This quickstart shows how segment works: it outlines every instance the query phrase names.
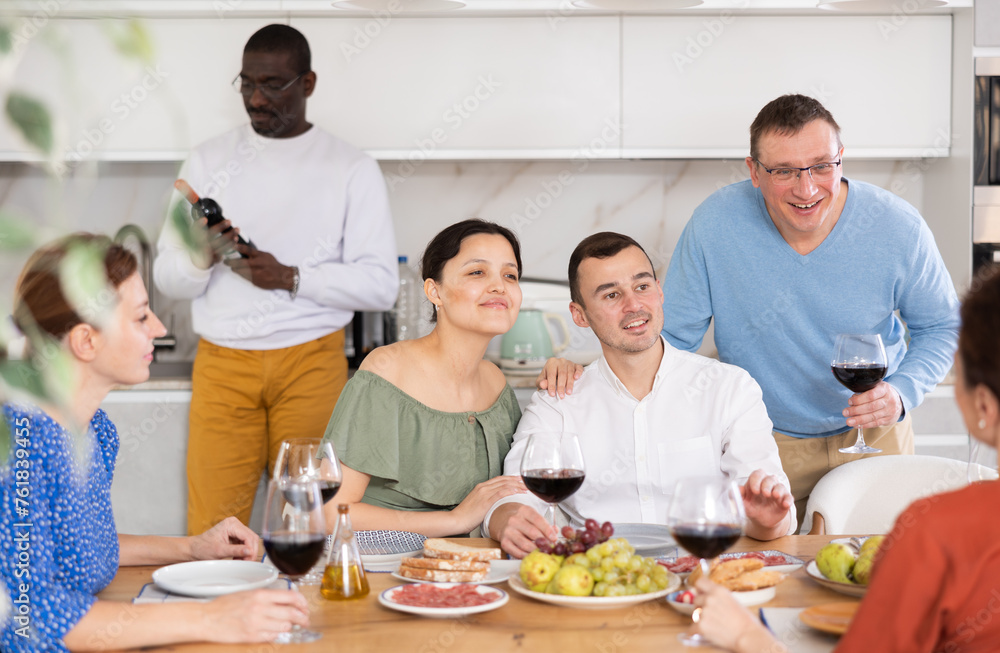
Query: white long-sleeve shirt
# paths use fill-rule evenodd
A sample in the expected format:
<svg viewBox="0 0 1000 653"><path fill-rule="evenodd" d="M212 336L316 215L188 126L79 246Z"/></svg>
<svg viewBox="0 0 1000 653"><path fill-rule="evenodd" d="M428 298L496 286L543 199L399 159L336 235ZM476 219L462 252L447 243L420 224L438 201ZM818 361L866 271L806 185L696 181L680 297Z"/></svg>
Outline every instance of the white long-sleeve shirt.
<svg viewBox="0 0 1000 653"><path fill-rule="evenodd" d="M601 522L665 524L675 484L679 478L722 474L742 484L756 468L775 476L788 488L759 386L743 369L695 354L679 351L664 341L664 353L650 393L637 401L611 369L603 355L585 369L570 395L563 399L549 397L546 391L536 392L521 418L503 468L506 475L519 475L521 462L530 434L545 431L566 431L578 434L586 468L586 479L578 491L560 504L574 525L580 526L589 517ZM486 534L493 511L502 504L517 501L544 510L545 504L529 493L498 500L483 520ZM789 535L796 527L794 504L790 510Z"/></svg>
<svg viewBox="0 0 1000 653"><path fill-rule="evenodd" d="M284 139L262 138L248 124L201 144L194 150L180 173L200 196L217 200L225 216L259 249L273 254L281 264L299 267L300 285L294 301L286 290L261 290L220 263L204 271L195 266L169 216L161 233L154 269L155 285L169 297L192 299L193 331L218 346L251 350L270 350L303 344L345 327L356 311L386 310L394 304L398 287L397 251L384 179L376 162L356 148L314 126L300 136ZM190 206L176 194L172 206L179 200L188 212Z"/></svg>

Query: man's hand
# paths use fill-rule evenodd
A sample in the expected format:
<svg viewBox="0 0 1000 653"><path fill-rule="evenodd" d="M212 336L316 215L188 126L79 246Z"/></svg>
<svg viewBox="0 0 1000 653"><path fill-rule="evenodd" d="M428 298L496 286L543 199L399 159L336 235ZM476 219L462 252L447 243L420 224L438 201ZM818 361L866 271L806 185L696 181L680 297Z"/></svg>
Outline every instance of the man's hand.
<svg viewBox="0 0 1000 653"><path fill-rule="evenodd" d="M849 407L843 411L847 425L853 428L857 427L868 428L890 425L896 423L902 414L903 406L900 396L894 388L885 381L881 381L872 389L863 393L853 395L849 401Z"/></svg>
<svg viewBox="0 0 1000 653"><path fill-rule="evenodd" d="M579 379L583 371L583 367L566 359L558 358L549 358L536 380L536 385L539 390L548 390L548 394L554 398L558 393L559 398L563 398L572 392L575 380Z"/></svg>
<svg viewBox="0 0 1000 653"><path fill-rule="evenodd" d="M789 510L794 503L794 499L788 489L775 476L769 475L759 469L752 472L746 483L739 489L743 498L746 515L750 523L747 529L747 535L763 541L786 535L788 526Z"/></svg>
<svg viewBox="0 0 1000 653"><path fill-rule="evenodd" d="M195 225L205 230L206 248L200 255L192 255L192 260L198 268L205 270L224 259L225 255L233 251L236 246L239 233L239 229L234 227L227 233L223 233L232 226L230 220L224 220L209 228L207 224L207 218L201 218Z"/></svg>
<svg viewBox="0 0 1000 653"><path fill-rule="evenodd" d="M291 290L294 282L294 268L280 263L272 254L237 243L236 248L245 258L226 260L225 264L232 270L258 287L264 289L272 289Z"/></svg>
<svg viewBox="0 0 1000 653"><path fill-rule="evenodd" d="M228 517L200 535L190 537L191 559L196 560L212 560L233 558L239 560L257 560L259 540L258 536L235 517Z"/></svg>
<svg viewBox="0 0 1000 653"><path fill-rule="evenodd" d="M519 503L509 503L496 508L490 519L490 535L501 543L501 548L513 557L521 559L536 548L535 540L542 536L554 542L558 537L558 532L555 527L550 524L532 507Z"/></svg>

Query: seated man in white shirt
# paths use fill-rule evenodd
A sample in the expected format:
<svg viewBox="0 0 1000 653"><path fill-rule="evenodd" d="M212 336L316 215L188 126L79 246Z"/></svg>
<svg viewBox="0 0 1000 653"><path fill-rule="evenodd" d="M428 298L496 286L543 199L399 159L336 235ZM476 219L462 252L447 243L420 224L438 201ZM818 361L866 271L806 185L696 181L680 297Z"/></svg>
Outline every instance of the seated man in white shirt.
<svg viewBox="0 0 1000 653"><path fill-rule="evenodd" d="M569 261L570 309L576 325L591 328L602 344L602 356L584 370L571 395L561 399L537 391L520 421L503 469L506 475L517 475L529 435L541 431L568 431L578 434L586 467L586 479L578 491L559 505L574 526L581 526L587 518L616 523L664 523L675 484L680 477L722 474L741 484L747 518L745 534L765 541L794 532L796 523L794 504L771 431L772 427L757 384L743 369L670 347L660 335L663 319L663 294L649 258L638 243L624 235L604 231L581 241ZM534 549L539 536L555 541L559 532L542 517L545 504L532 495L523 494L499 500L485 517L483 529L514 557L522 557Z"/></svg>

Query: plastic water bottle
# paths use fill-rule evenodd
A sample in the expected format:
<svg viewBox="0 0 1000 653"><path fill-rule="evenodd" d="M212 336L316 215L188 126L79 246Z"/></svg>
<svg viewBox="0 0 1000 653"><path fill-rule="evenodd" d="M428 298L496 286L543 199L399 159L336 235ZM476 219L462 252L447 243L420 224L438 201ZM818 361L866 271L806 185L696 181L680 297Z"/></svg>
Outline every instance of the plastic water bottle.
<svg viewBox="0 0 1000 653"><path fill-rule="evenodd" d="M416 339L420 336L419 332L421 300L423 295L422 286L416 274L412 270L408 264L406 256L399 256L399 291L396 303L392 311L392 323L394 328L390 333L394 336L396 341Z"/></svg>

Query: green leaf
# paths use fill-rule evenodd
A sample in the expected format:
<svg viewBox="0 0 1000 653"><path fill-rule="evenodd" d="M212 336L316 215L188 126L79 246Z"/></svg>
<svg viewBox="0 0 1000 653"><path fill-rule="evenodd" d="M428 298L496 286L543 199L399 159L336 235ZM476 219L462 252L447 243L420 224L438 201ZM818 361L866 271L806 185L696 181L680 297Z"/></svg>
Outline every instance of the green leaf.
<svg viewBox="0 0 1000 653"><path fill-rule="evenodd" d="M17 92L11 92L8 96L6 104L6 114L24 138L33 146L46 154L50 154L53 147L52 122L48 110L41 102L27 95Z"/></svg>
<svg viewBox="0 0 1000 653"><path fill-rule="evenodd" d="M33 360L13 360L0 363L0 381L11 391L15 394L27 395L33 398L44 400L50 399L46 392L44 377Z"/></svg>
<svg viewBox="0 0 1000 653"><path fill-rule="evenodd" d="M147 64L152 63L154 55L154 48L148 32L142 22L136 19L131 19L124 21L108 21L104 23L106 32L119 53L128 58L133 58Z"/></svg>
<svg viewBox="0 0 1000 653"><path fill-rule="evenodd" d="M92 243L75 243L70 246L59 264L60 286L67 300L81 318L99 328L104 328L109 322L118 302L117 292L108 282L104 264L104 246Z"/></svg>
<svg viewBox="0 0 1000 653"><path fill-rule="evenodd" d="M182 242L192 256L202 256L208 246L206 231L194 223L191 217L190 210L191 205L185 199L178 199L174 204L170 212L170 221L180 236Z"/></svg>
<svg viewBox="0 0 1000 653"><path fill-rule="evenodd" d="M13 37L11 29L5 24L0 24L0 54L6 54L11 52L13 44Z"/></svg>
<svg viewBox="0 0 1000 653"><path fill-rule="evenodd" d="M7 421L1 414L0 416L0 465L4 464L9 460L11 449L11 437Z"/></svg>
<svg viewBox="0 0 1000 653"><path fill-rule="evenodd" d="M35 225L21 218L4 211L0 210L0 250L12 251L33 248L36 243L36 229Z"/></svg>
<svg viewBox="0 0 1000 653"><path fill-rule="evenodd" d="M41 369L45 395L54 403L61 408L68 410L73 404L73 384L74 378L73 359L71 354L60 346L56 345L47 352L46 364Z"/></svg>

